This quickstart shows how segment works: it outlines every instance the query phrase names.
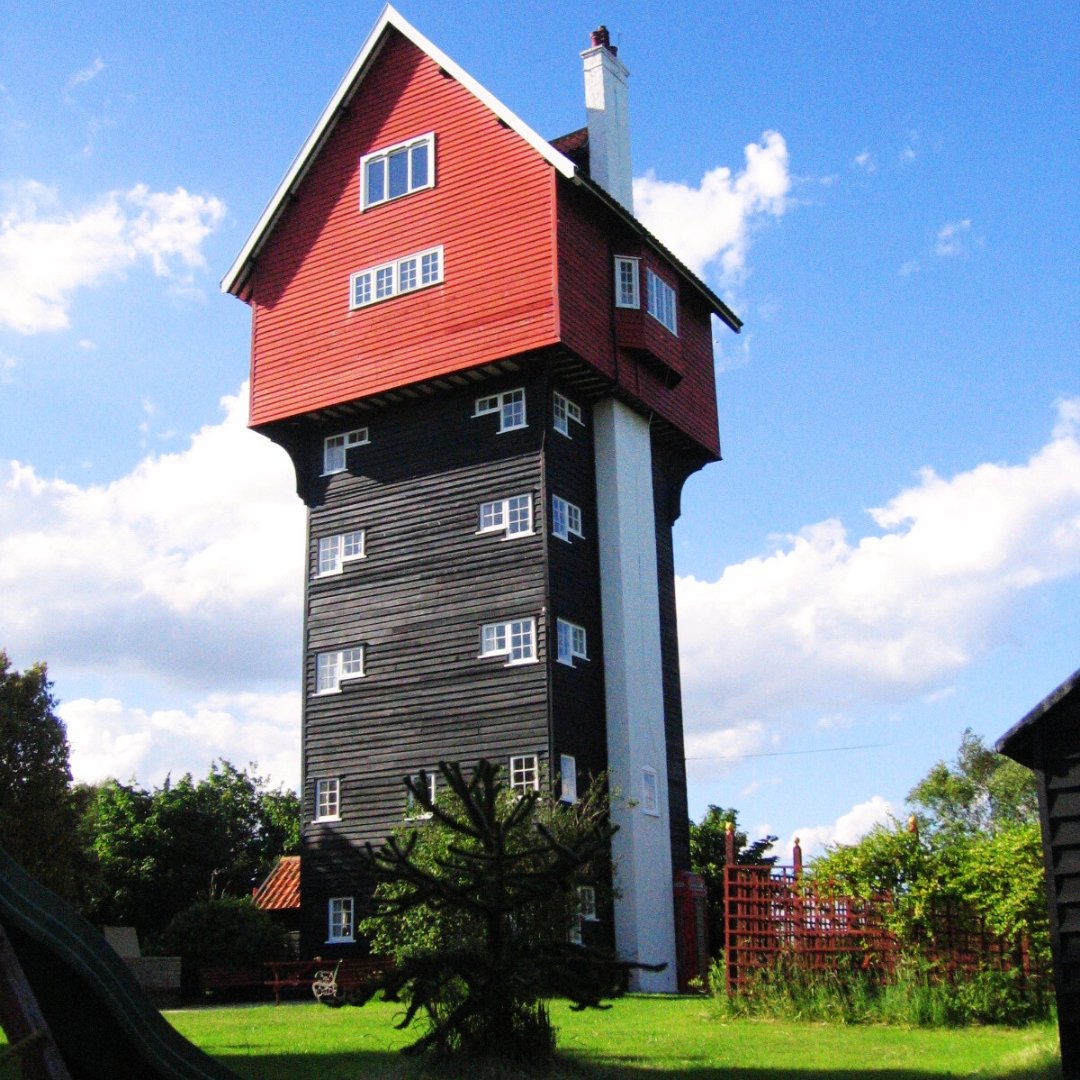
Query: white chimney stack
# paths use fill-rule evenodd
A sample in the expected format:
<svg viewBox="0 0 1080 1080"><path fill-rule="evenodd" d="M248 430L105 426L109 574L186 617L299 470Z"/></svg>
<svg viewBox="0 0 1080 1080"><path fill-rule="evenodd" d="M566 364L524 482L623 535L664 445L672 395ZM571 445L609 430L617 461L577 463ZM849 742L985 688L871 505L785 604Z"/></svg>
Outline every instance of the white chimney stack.
<svg viewBox="0 0 1080 1080"><path fill-rule="evenodd" d="M589 146L590 177L626 208L633 211L633 203L628 104L628 69L617 59L617 47L611 45L607 28L602 26L591 33L592 46L581 54L583 60Z"/></svg>

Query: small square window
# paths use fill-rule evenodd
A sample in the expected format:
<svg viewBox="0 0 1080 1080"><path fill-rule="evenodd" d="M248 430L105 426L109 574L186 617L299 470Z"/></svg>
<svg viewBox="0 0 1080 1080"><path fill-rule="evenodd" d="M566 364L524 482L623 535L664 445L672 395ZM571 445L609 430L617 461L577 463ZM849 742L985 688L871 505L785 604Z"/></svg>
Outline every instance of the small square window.
<svg viewBox="0 0 1080 1080"><path fill-rule="evenodd" d="M587 660L586 637L586 632L584 628L578 625L562 619L558 619L556 624L557 628L557 658L560 663L573 666L575 659Z"/></svg>
<svg viewBox="0 0 1080 1080"><path fill-rule="evenodd" d="M535 619L529 618L483 625L481 632L481 657L505 656L507 665L535 662L537 658L535 640Z"/></svg>
<svg viewBox="0 0 1080 1080"><path fill-rule="evenodd" d="M499 433L526 427L525 390L520 388L495 395L478 398L475 404L474 417L497 412L500 418Z"/></svg>
<svg viewBox="0 0 1080 1080"><path fill-rule="evenodd" d="M563 754L560 757L560 801L571 804L577 802L577 791L576 760L574 756Z"/></svg>
<svg viewBox="0 0 1080 1080"><path fill-rule="evenodd" d="M340 782L337 777L315 780L315 821L338 820L340 816Z"/></svg>
<svg viewBox="0 0 1080 1080"><path fill-rule="evenodd" d="M553 396L553 425L554 429L567 437L571 437L570 428L571 421L583 426L581 407L557 392Z"/></svg>
<svg viewBox="0 0 1080 1080"><path fill-rule="evenodd" d="M502 500L488 502L481 504L479 514L479 533L501 531L505 533L506 538L530 534L532 530L532 495L525 494Z"/></svg>
<svg viewBox="0 0 1080 1080"><path fill-rule="evenodd" d="M354 940L354 897L334 897L329 899L328 935L327 942L350 942Z"/></svg>
<svg viewBox="0 0 1080 1080"><path fill-rule="evenodd" d="M583 538L581 511L579 507L558 496L553 494L552 499L552 534L569 542L571 534Z"/></svg>
<svg viewBox="0 0 1080 1080"><path fill-rule="evenodd" d="M512 790L523 792L539 790L539 776L538 755L533 754L510 757L510 786Z"/></svg>
<svg viewBox="0 0 1080 1080"><path fill-rule="evenodd" d="M344 471L347 466L347 451L351 448L369 443L368 428L363 428L324 438L323 474L328 475Z"/></svg>
<svg viewBox="0 0 1080 1080"><path fill-rule="evenodd" d="M424 808L422 803L415 796L411 788L406 787L406 818L413 820L430 818L433 814ZM420 782L422 775L426 777L427 791L429 801L434 803L436 796L437 773L425 770L423 774L414 774L412 778L413 782Z"/></svg>
<svg viewBox="0 0 1080 1080"><path fill-rule="evenodd" d="M341 682L346 680L364 676L364 648L360 646L343 650L316 654L316 694L334 693L339 691Z"/></svg>
<svg viewBox="0 0 1080 1080"><path fill-rule="evenodd" d="M365 530L354 530L347 533L319 538L317 557L317 576L325 576L342 573L343 563L365 558Z"/></svg>
<svg viewBox="0 0 1080 1080"><path fill-rule="evenodd" d="M616 307L636 309L640 307L639 280L639 260L633 257L621 256L615 256L615 301Z"/></svg>
<svg viewBox="0 0 1080 1080"><path fill-rule="evenodd" d="M653 816L660 816L657 772L652 767L643 767L641 779L641 808L643 813Z"/></svg>

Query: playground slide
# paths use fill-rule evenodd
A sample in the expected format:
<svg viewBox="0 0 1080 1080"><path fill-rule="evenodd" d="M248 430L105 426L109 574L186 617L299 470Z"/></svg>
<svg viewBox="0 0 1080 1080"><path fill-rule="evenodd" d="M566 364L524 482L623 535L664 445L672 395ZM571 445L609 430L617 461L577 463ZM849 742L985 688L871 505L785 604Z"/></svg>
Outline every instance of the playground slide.
<svg viewBox="0 0 1080 1080"><path fill-rule="evenodd" d="M65 902L24 872L7 854L0 849L0 921L14 949L73 1080L237 1080L236 1075L179 1035L166 1021L139 986L131 972L98 931Z"/></svg>

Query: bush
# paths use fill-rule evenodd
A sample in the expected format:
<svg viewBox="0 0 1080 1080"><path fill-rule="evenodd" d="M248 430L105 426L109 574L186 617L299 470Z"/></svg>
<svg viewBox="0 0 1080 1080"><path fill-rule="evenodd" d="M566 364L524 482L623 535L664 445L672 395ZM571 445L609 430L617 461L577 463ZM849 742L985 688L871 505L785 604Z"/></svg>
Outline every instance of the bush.
<svg viewBox="0 0 1080 1080"><path fill-rule="evenodd" d="M218 898L194 903L176 915L153 943L152 951L162 955L178 955L183 958L185 969L226 966L247 967L286 957L287 953L282 932L267 913L255 907L249 898Z"/></svg>

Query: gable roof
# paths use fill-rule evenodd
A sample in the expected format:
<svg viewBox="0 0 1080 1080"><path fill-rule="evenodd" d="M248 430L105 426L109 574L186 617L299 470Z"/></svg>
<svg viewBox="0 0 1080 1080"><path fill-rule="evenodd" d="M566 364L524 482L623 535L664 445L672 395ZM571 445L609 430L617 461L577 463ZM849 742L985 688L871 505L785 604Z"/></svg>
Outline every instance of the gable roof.
<svg viewBox="0 0 1080 1080"><path fill-rule="evenodd" d="M294 910L300 908L300 856L281 856L267 877L253 892L253 902L256 907L266 911L277 910Z"/></svg>
<svg viewBox="0 0 1080 1080"><path fill-rule="evenodd" d="M273 230L293 194L297 189L378 56L391 30L396 30L494 113L496 117L534 149L561 175L593 192L683 274L723 321L737 333L743 323L715 293L647 230L631 213L599 186L562 149L575 153L579 160L587 140L587 129L565 136L554 145L543 138L414 27L392 5L387 4L309 135L297 153L240 252L221 282L221 290L241 297L254 262Z"/></svg>

